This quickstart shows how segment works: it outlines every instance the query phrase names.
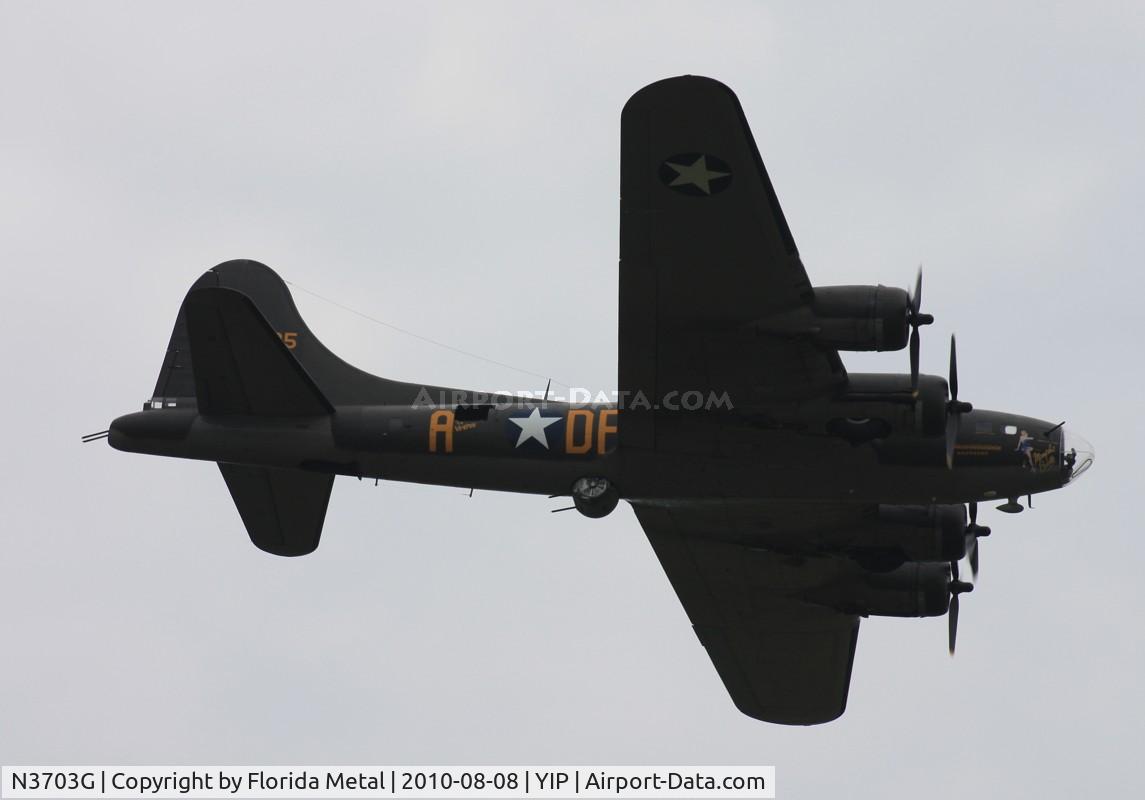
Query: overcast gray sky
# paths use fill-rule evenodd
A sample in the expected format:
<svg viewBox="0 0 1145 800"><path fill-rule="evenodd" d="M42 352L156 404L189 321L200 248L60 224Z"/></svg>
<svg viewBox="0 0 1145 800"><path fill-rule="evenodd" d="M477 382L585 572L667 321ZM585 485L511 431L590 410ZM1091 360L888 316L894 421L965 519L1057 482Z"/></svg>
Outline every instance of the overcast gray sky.
<svg viewBox="0 0 1145 800"><path fill-rule="evenodd" d="M58 4L0 2L0 323L6 456L0 464L0 763L775 763L781 797L996 796L1121 796L1139 782L1138 753L1145 729L1141 510L1141 329L1145 14L1136 3L999 3L197 4ZM962 395L977 405L1067 421L1097 446L1098 463L1086 479L1013 518L986 509L979 589L964 599L957 659L946 656L944 619L864 621L846 716L810 730L760 724L735 711L628 507L600 522L549 512L549 500L337 479L319 552L301 560L276 559L253 549L214 466L130 455L78 441L149 396L181 297L201 271L227 258L256 257L296 283L415 332L585 388L615 388L619 113L629 95L653 80L687 72L720 78L739 94L813 282L908 284L921 261L927 271L923 371L944 374L949 333L958 330ZM349 362L390 377L485 389L544 388L536 378L438 349L298 294L310 327ZM851 369L906 371L906 353L844 357Z"/></svg>

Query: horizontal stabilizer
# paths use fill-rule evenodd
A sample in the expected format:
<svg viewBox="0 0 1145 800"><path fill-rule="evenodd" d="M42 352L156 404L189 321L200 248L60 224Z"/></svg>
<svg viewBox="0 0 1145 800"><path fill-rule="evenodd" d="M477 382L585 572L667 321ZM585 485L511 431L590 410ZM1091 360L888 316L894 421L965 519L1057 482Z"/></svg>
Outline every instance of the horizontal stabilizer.
<svg viewBox="0 0 1145 800"><path fill-rule="evenodd" d="M334 478L333 474L325 474L289 469L278 469L219 463L220 469L252 542L261 550L280 556L301 556L314 551L318 546Z"/></svg>
<svg viewBox="0 0 1145 800"><path fill-rule="evenodd" d="M184 306L198 408L203 415L251 415L284 417L326 415L334 409L248 296L232 289L211 287L193 290L186 298Z"/></svg>

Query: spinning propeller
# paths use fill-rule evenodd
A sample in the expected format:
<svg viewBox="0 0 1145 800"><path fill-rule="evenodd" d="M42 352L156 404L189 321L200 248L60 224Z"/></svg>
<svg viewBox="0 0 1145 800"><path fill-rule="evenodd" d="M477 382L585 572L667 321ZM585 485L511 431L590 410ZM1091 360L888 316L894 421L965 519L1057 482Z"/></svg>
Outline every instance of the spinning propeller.
<svg viewBox="0 0 1145 800"><path fill-rule="evenodd" d="M948 587L951 597L948 612L948 644L950 655L954 655L956 642L959 611L959 595L973 591L974 585L960 580L958 562L950 561L951 578ZM977 525L977 503L972 501L969 505L969 523L964 531L967 542L966 551L973 577L977 577L979 568L978 545L978 538L990 535L991 531L989 527Z"/></svg>
<svg viewBox="0 0 1145 800"><path fill-rule="evenodd" d="M951 595L948 614L948 646L950 655L953 656L955 650L959 610L959 594L973 591L973 584L960 581L957 561L950 562L951 578L948 588Z"/></svg>
<svg viewBox="0 0 1145 800"><path fill-rule="evenodd" d="M952 469L956 441L959 429L961 414L970 412L973 408L972 404L965 402L961 402L957 399L958 391L956 348L955 337L952 333L950 351L949 378L950 399L947 404L946 431L946 462L948 469Z"/></svg>
<svg viewBox="0 0 1145 800"><path fill-rule="evenodd" d="M920 266L917 274L914 289L909 294L909 304L907 314L907 320L911 330L909 342L912 392L917 392L919 380L920 340L920 327L934 323L934 316L921 312L922 288L922 270ZM948 468L952 468L955 448L960 421L960 414L972 411L973 407L970 403L958 401L958 386L955 336L951 335L949 377L950 399L947 404L946 433L946 462Z"/></svg>
<svg viewBox="0 0 1145 800"><path fill-rule="evenodd" d="M979 526L976 521L977 517L977 503L972 501L969 505L969 514L970 522L965 531L967 542L966 551L973 578L977 578L979 570L978 538L990 535L991 529L986 526Z"/></svg>
<svg viewBox="0 0 1145 800"><path fill-rule="evenodd" d="M914 290L910 295L910 303L908 311L908 323L912 329L909 342L911 373L911 391L917 391L919 374L920 342L919 327L933 323L934 319L932 315L921 313L922 270L920 265L917 275Z"/></svg>

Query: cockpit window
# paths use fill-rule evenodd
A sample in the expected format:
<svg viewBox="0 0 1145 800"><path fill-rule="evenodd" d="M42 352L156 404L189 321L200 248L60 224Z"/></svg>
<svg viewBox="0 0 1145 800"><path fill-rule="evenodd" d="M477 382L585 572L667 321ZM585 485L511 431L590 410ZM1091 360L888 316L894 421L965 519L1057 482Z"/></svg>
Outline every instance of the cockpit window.
<svg viewBox="0 0 1145 800"><path fill-rule="evenodd" d="M1095 456L1093 445L1067 428L1063 428L1062 437L1062 458L1061 467L1066 484L1072 482L1078 478L1092 466Z"/></svg>
<svg viewBox="0 0 1145 800"><path fill-rule="evenodd" d="M1014 425L1006 425L1004 428L1004 433L1007 435L1014 435L1018 433L1018 428Z"/></svg>

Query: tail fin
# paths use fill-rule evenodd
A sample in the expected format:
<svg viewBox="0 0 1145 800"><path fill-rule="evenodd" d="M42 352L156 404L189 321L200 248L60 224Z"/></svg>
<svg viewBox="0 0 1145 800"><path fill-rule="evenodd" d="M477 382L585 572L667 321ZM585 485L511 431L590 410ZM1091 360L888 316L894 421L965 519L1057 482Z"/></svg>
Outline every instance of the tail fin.
<svg viewBox="0 0 1145 800"><path fill-rule="evenodd" d="M232 289L200 288L189 293L183 305L199 414L208 415L250 415L275 417L318 416L331 413L334 409L248 297Z"/></svg>
<svg viewBox="0 0 1145 800"><path fill-rule="evenodd" d="M153 395L144 408L195 407L203 415L310 416L331 413L338 404L413 404L421 387L379 378L352 367L330 352L306 327L283 280L269 268L255 261L235 260L213 267L196 281L182 303ZM306 555L318 546L334 476L316 472L227 463L218 464L252 542L266 552L286 556Z"/></svg>
<svg viewBox="0 0 1145 800"><path fill-rule="evenodd" d="M319 391L332 405L383 404L413 404L422 386L383 379L355 368L336 356L317 339L303 321L284 281L269 267L253 260L234 260L220 264L204 273L191 288L180 309L149 407L154 408L192 405L197 401L201 409L204 398L197 396L202 382L195 379L200 359L191 357L192 344L188 328L189 304L200 289L228 289L245 296L286 346ZM426 387L435 393L437 387Z"/></svg>

